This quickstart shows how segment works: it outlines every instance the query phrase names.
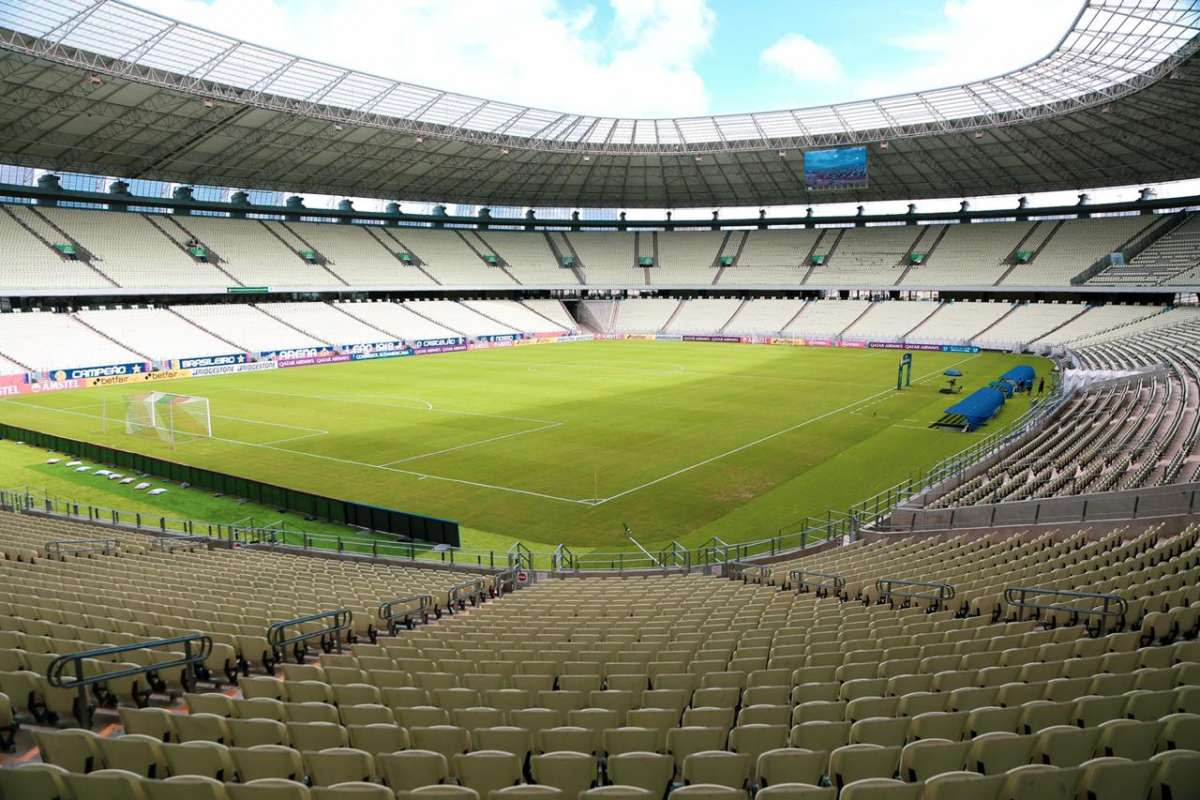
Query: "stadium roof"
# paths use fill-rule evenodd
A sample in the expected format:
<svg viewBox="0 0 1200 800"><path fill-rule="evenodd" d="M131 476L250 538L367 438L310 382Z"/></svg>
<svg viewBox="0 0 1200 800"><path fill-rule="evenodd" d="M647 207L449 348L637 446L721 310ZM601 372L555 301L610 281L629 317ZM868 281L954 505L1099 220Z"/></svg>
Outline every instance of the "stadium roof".
<svg viewBox="0 0 1200 800"><path fill-rule="evenodd" d="M549 111L444 92L300 58L181 23L114 0L0 0L0 162L128 177L357 196L524 206L673 207L763 205L997 194L1158 182L1200 175L1200 0L1089 0L1055 50L1031 65L988 80L912 94L812 108L679 119L625 119ZM803 183L801 150L863 144L870 149L870 185L863 190L808 190Z"/></svg>

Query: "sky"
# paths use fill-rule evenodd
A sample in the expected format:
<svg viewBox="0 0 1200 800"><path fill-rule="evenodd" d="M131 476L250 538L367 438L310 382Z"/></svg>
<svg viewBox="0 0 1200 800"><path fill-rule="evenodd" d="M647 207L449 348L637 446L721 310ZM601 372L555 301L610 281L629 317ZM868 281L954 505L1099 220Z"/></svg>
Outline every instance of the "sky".
<svg viewBox="0 0 1200 800"><path fill-rule="evenodd" d="M388 0L132 0L138 6L246 40L326 62L438 88L566 112L622 116L655 117L729 113L809 106L932 88L990 76L1028 64L1052 50L1081 8L1082 0L859 0L837 3L820 0Z"/></svg>
<svg viewBox="0 0 1200 800"><path fill-rule="evenodd" d="M572 0L130 0L137 6L245 40L317 60L445 90L565 112L636 117L668 117L804 107L934 88L990 77L1029 64L1051 51L1079 13L1081 0ZM1095 202L1136 197L1137 186L1089 192ZM1200 181L1164 186L1162 195L1200 193ZM1034 206L1074 201L1074 193L1030 197ZM958 198L920 203L923 211L957 208ZM973 205L1015 204L1015 198L992 198ZM898 204L872 203L867 210L885 213ZM329 207L337 198L314 198L309 207ZM821 206L821 212L841 213L841 205Z"/></svg>

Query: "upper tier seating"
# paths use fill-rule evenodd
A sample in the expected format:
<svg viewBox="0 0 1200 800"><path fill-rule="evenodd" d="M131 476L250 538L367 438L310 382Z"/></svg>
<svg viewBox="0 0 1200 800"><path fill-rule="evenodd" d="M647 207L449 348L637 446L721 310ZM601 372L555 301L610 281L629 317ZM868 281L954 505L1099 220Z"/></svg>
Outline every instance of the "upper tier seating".
<svg viewBox="0 0 1200 800"><path fill-rule="evenodd" d="M1071 279L1082 272L1103 256L1115 251L1123 244L1160 219L1153 215L1067 220L1048 239L1034 260L1028 264L1017 266L1004 280L1002 285L1041 286L1062 286L1070 284ZM1044 221L1041 227L1047 227Z"/></svg>
<svg viewBox="0 0 1200 800"><path fill-rule="evenodd" d="M693 299L684 301L665 329L668 333L714 333L722 330L742 304L742 300L732 299Z"/></svg>
<svg viewBox="0 0 1200 800"><path fill-rule="evenodd" d="M229 304L215 305L188 305L175 307L175 311L202 329L233 343L243 350L253 353L285 349L318 348L327 346L329 343L291 327L252 306Z"/></svg>
<svg viewBox="0 0 1200 800"><path fill-rule="evenodd" d="M170 359L191 358L232 354L239 348L199 328L180 316L166 309L112 309L108 310L82 310L75 315L88 326L133 351L144 354L153 361L160 362Z"/></svg>
<svg viewBox="0 0 1200 800"><path fill-rule="evenodd" d="M518 284L502 268L490 266L481 257L482 246L474 236L466 237L471 232L449 229L437 230L429 228L397 228L390 231L407 249L421 260L425 271L433 275L440 284L455 286L502 287L510 288Z"/></svg>
<svg viewBox="0 0 1200 800"><path fill-rule="evenodd" d="M403 249L384 226L348 225L320 223L290 222L286 223L268 222L284 238L301 240L294 243L299 248L310 246L329 261L328 268L348 283L355 286L431 286L435 283L421 271L401 262L396 254Z"/></svg>
<svg viewBox="0 0 1200 800"><path fill-rule="evenodd" d="M479 235L495 254L504 260L510 273L523 284L551 286L578 286L578 281L570 270L562 268L557 262L545 236L540 233L531 233L496 231L480 231Z"/></svg>
<svg viewBox="0 0 1200 800"><path fill-rule="evenodd" d="M32 209L17 205L9 205L0 209L0 280L0 286L9 289L48 289L70 287L85 289L111 287L111 283L101 274L79 261L68 260L52 249L54 244L65 244L60 236L42 221Z"/></svg>
<svg viewBox="0 0 1200 800"><path fill-rule="evenodd" d="M645 286L644 270L635 269L634 235L626 233L604 232L572 232L551 234L559 242L566 242L560 248L564 255L570 255L569 245L577 255L588 284L621 287Z"/></svg>
<svg viewBox="0 0 1200 800"><path fill-rule="evenodd" d="M948 225L945 234L925 262L913 268L905 277L901 285L941 286L962 285L993 286L1009 267L1006 260L1035 225L1029 222L1008 223L978 223Z"/></svg>
<svg viewBox="0 0 1200 800"><path fill-rule="evenodd" d="M1200 265L1200 214L1192 213L1179 225L1157 240L1126 264L1119 266L1109 266L1104 271L1090 279L1088 283L1104 285L1161 285L1187 273Z"/></svg>
<svg viewBox="0 0 1200 800"><path fill-rule="evenodd" d="M932 232L924 226L889 225L844 229L844 234L826 264L816 268L808 282L816 284L833 284L850 286L892 284L899 278L907 265L903 261L904 256L917 241Z"/></svg>
<svg viewBox="0 0 1200 800"><path fill-rule="evenodd" d="M642 245L642 255L654 255L644 252L652 238L657 240L658 261L652 272L652 283L669 285L710 285L716 274L714 266L726 234L722 231L677 231L673 232L660 232L655 236L644 232L640 238Z"/></svg>
<svg viewBox="0 0 1200 800"><path fill-rule="evenodd" d="M136 363L145 361L147 356L132 350L92 330L70 315L45 312L0 314L0 349L9 359L36 371L49 371L74 367Z"/></svg>
<svg viewBox="0 0 1200 800"><path fill-rule="evenodd" d="M179 219L179 223L194 237L204 244L220 259L219 266L232 277L246 286L302 286L332 288L344 286L333 274L318 265L306 263L299 253L299 248L293 249L262 221L229 219L200 216L191 216ZM216 285L228 285L227 279Z"/></svg>
<svg viewBox="0 0 1200 800"><path fill-rule="evenodd" d="M725 270L719 285L798 285L808 270L807 256L823 232L826 239L831 241L836 234L834 230L799 229L749 230L745 245L735 267Z"/></svg>

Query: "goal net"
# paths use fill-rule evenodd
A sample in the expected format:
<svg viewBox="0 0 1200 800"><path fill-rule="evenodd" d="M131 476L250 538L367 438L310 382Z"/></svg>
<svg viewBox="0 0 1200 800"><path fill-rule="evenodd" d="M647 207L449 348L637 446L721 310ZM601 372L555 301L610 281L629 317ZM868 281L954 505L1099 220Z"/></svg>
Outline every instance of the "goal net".
<svg viewBox="0 0 1200 800"><path fill-rule="evenodd" d="M209 398L160 392L149 392L127 396L125 400L125 430L126 434L156 435L161 439L172 443L199 437L208 438L212 436Z"/></svg>

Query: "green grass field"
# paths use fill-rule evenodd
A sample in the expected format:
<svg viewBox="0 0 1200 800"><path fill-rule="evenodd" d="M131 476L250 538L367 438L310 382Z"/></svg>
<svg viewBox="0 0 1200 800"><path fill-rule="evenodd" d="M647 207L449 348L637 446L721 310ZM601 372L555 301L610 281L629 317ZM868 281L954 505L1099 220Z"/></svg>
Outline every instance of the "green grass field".
<svg viewBox="0 0 1200 800"><path fill-rule="evenodd" d="M464 526L463 547L504 550L516 539L542 550L562 541L578 549L626 550L623 521L645 545L671 541L693 546L716 534L731 542L772 535L788 521L846 507L967 446L1029 408L1021 396L977 435L928 429L952 400L938 393L944 368L964 370L966 392L985 384L1019 361L1046 373L1048 361L997 353L963 354L915 353L912 388L895 392L897 352L642 341L615 341L499 349L155 383L153 389L209 397L215 438L171 444L123 432L124 395L146 391L144 384L0 399L0 421L104 444L322 494L458 520ZM107 501L113 508L133 507L127 503L117 494ZM20 470L0 469L0 475L20 478ZM13 457L0 449L0 465Z"/></svg>

